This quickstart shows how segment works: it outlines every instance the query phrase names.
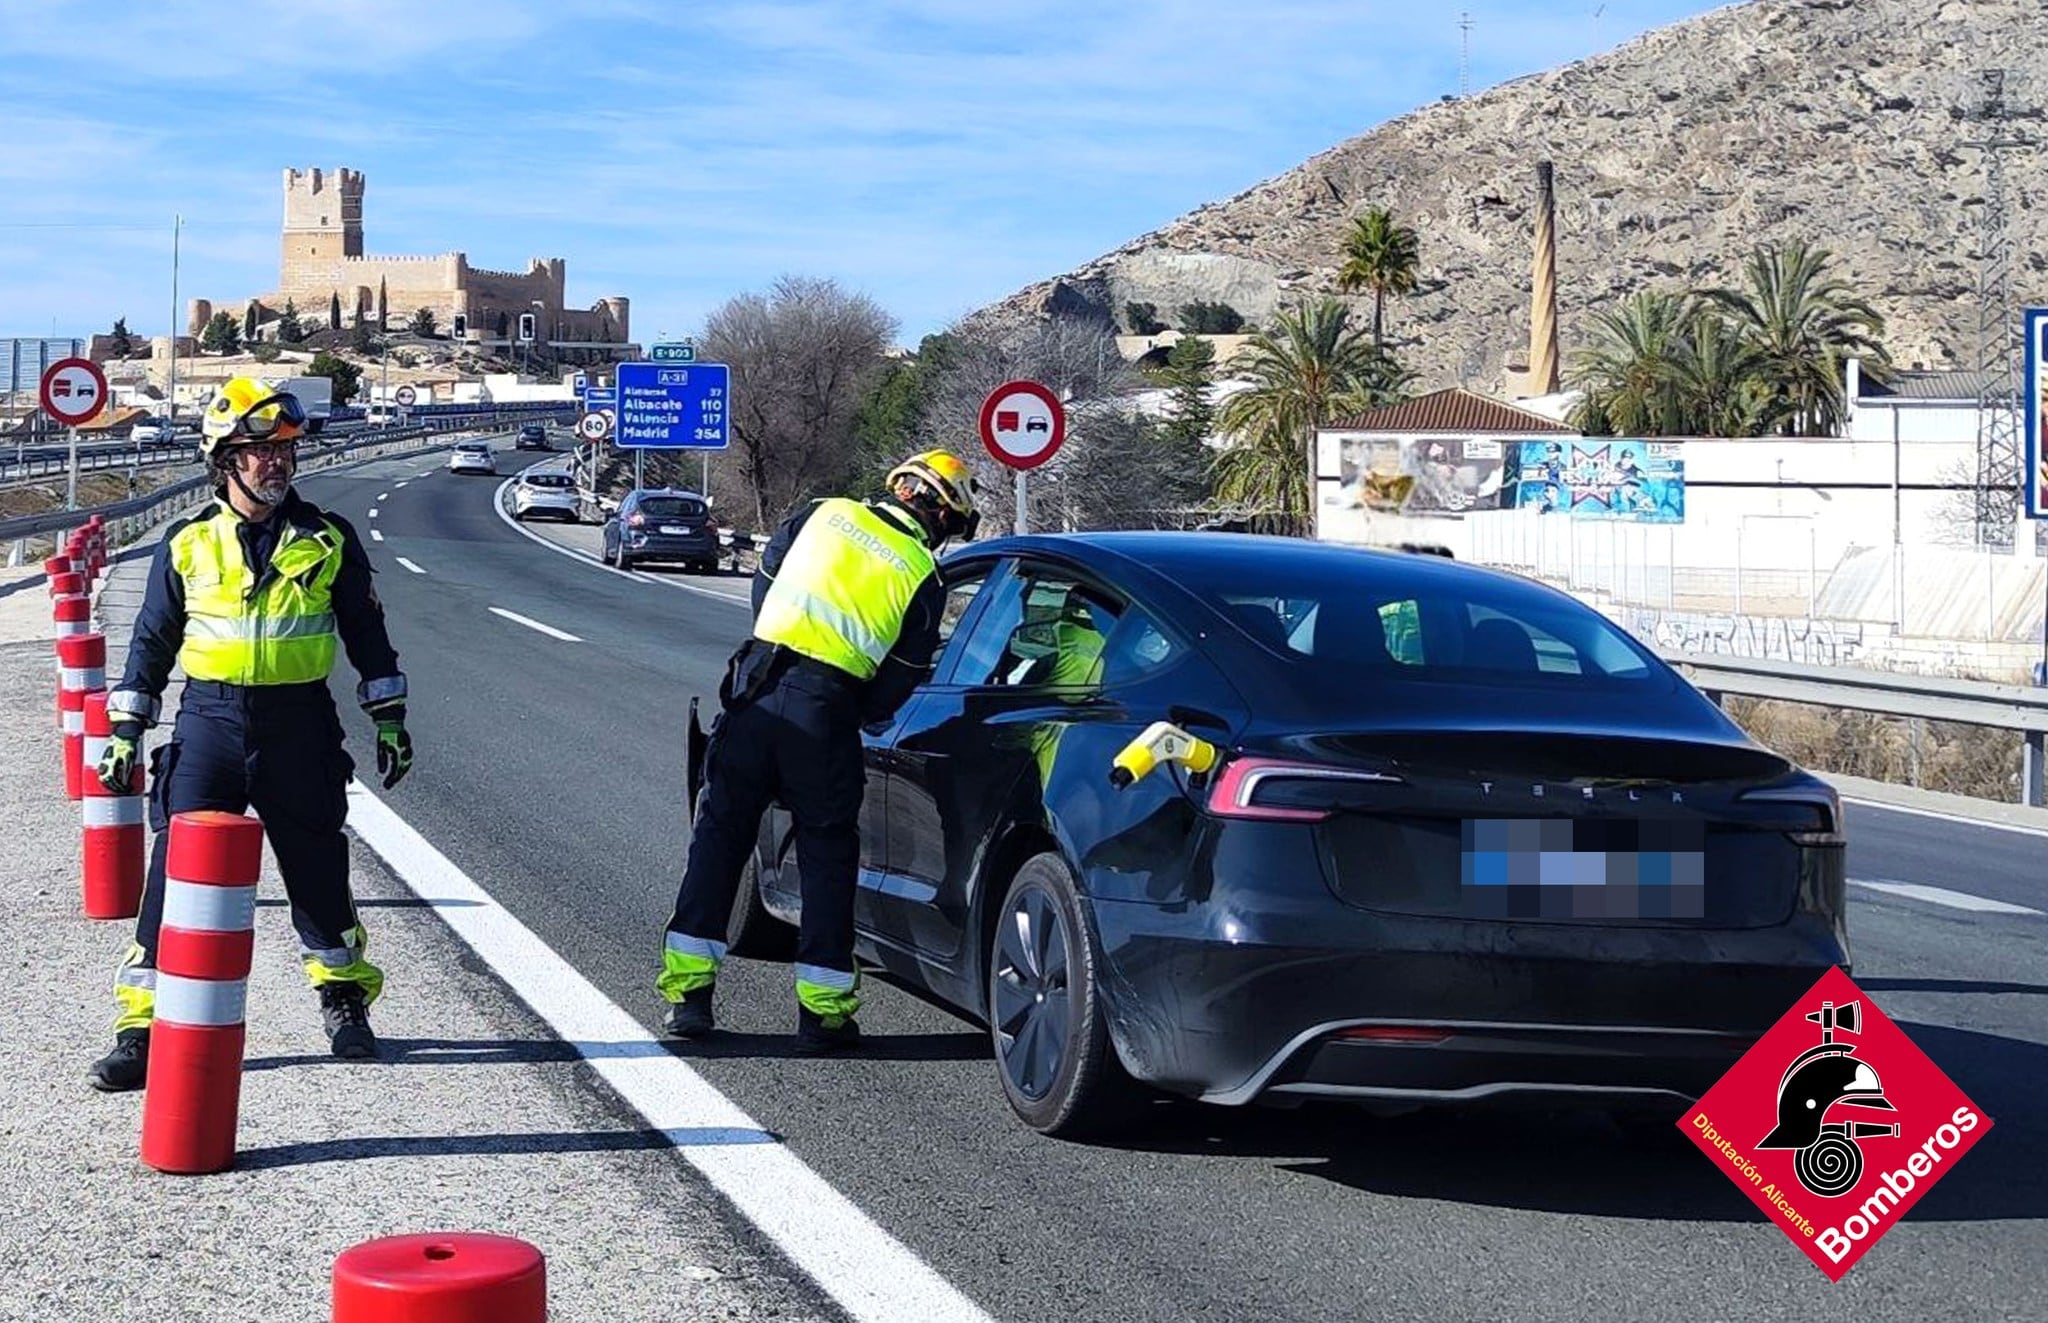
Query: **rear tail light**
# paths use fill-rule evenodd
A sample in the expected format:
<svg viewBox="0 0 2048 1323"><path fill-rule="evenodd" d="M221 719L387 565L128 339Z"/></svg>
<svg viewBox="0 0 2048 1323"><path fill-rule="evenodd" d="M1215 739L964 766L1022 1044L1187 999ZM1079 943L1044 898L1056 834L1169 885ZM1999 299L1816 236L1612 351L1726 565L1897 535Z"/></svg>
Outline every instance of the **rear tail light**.
<svg viewBox="0 0 2048 1323"><path fill-rule="evenodd" d="M1791 786L1755 789L1743 792L1739 797L1742 801L1781 803L1808 806L1814 810L1817 820L1813 829L1787 833L1794 842L1803 846L1841 846L1846 843L1839 795L1828 785L1816 783Z"/></svg>
<svg viewBox="0 0 2048 1323"><path fill-rule="evenodd" d="M1215 782L1208 801L1208 811L1222 817L1259 820L1313 822L1328 819L1336 807L1261 802L1261 792L1281 783L1319 782L1337 784L1382 783L1395 785L1404 784L1399 777L1386 773L1253 757L1237 759L1226 765Z"/></svg>
<svg viewBox="0 0 2048 1323"><path fill-rule="evenodd" d="M1396 1044L1432 1044L1446 1041L1453 1036L1449 1029L1424 1026L1355 1026L1337 1031L1333 1036L1338 1040Z"/></svg>

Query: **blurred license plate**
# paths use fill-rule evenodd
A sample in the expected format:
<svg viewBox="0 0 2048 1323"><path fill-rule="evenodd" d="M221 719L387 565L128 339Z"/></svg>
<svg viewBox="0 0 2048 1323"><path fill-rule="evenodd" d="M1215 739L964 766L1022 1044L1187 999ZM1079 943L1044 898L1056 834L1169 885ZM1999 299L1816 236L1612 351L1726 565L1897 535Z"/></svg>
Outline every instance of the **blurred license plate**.
<svg viewBox="0 0 2048 1323"><path fill-rule="evenodd" d="M1467 820L1463 825L1462 888L1465 912L1474 916L1568 919L1699 918L1704 916L1705 833L1702 823L1567 819Z"/></svg>
<svg viewBox="0 0 2048 1323"><path fill-rule="evenodd" d="M659 530L663 535L687 535L691 530L685 527L676 525L662 525Z"/></svg>

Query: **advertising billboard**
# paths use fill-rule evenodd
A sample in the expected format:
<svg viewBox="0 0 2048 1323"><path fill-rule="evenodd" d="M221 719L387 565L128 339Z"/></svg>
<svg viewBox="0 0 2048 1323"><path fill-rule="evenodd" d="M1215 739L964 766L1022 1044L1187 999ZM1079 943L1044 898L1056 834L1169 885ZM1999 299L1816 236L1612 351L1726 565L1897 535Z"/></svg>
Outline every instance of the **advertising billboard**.
<svg viewBox="0 0 2048 1323"><path fill-rule="evenodd" d="M1632 439L1595 440L1526 440L1514 443L1509 465L1507 506L1585 519L1671 524L1684 523L1684 469L1680 444Z"/></svg>
<svg viewBox="0 0 2048 1323"><path fill-rule="evenodd" d="M2043 437L2043 428L2048 425L2048 411L2044 411L2044 394L2048 394L2048 309L2027 309L2024 314L2026 348L2023 387L2025 418L2025 513L2030 519L2048 519L2048 460L2048 438Z"/></svg>
<svg viewBox="0 0 2048 1323"><path fill-rule="evenodd" d="M1335 472L1339 485L1338 504L1385 514L1430 515L1460 515L1471 511L1495 509L1501 506L1506 452L1516 443L1493 438L1351 434L1336 438Z"/></svg>

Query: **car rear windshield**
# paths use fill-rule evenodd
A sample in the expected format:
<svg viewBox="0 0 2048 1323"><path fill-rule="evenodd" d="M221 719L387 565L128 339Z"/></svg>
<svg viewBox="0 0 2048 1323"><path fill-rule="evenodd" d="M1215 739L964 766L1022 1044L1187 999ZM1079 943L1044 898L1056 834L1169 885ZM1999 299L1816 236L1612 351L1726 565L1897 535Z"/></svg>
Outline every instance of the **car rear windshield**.
<svg viewBox="0 0 2048 1323"><path fill-rule="evenodd" d="M700 518L705 512L702 502L695 499L682 497L660 496L642 498L638 507L640 512L650 517L661 518Z"/></svg>
<svg viewBox="0 0 2048 1323"><path fill-rule="evenodd" d="M558 473L527 474L524 480L528 486L556 489L567 489L574 485L569 475Z"/></svg>
<svg viewBox="0 0 2048 1323"><path fill-rule="evenodd" d="M1669 689L1670 675L1643 646L1592 609L1541 592L1481 577L1390 571L1384 558L1361 555L1348 563L1322 558L1312 565L1245 564L1241 568L1207 565L1174 571L1180 581L1266 649L1301 668L1306 685L1344 683L1368 667L1414 680L1572 688Z"/></svg>

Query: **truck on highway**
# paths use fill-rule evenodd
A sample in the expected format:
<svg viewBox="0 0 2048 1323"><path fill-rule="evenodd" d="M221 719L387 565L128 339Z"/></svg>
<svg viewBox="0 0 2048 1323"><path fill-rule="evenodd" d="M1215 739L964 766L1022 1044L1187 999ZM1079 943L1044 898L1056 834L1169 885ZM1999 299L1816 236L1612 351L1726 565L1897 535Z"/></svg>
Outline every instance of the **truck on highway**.
<svg viewBox="0 0 2048 1323"><path fill-rule="evenodd" d="M296 396L308 417L308 431L315 434L321 432L332 414L332 380L324 376L294 376L281 379L281 389Z"/></svg>

